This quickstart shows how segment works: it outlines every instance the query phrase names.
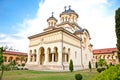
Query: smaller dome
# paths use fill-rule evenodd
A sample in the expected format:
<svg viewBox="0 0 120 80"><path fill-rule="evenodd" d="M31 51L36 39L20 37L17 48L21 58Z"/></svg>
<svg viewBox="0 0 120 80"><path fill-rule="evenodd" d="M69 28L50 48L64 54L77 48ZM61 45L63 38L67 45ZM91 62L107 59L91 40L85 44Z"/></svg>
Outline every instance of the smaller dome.
<svg viewBox="0 0 120 80"><path fill-rule="evenodd" d="M57 23L57 19L53 16L53 12L52 11L52 16L47 19L47 23L49 20L55 20Z"/></svg>

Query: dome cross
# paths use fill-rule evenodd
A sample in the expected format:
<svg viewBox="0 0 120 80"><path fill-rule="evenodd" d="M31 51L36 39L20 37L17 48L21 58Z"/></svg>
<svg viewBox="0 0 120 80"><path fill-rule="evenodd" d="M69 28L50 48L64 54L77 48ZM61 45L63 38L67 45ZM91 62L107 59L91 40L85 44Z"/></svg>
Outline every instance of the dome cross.
<svg viewBox="0 0 120 80"><path fill-rule="evenodd" d="M69 11L71 9L71 5L69 5Z"/></svg>
<svg viewBox="0 0 120 80"><path fill-rule="evenodd" d="M55 12L52 12L52 18L54 13Z"/></svg>
<svg viewBox="0 0 120 80"><path fill-rule="evenodd" d="M67 7L66 6L65 7L64 6L65 12Z"/></svg>

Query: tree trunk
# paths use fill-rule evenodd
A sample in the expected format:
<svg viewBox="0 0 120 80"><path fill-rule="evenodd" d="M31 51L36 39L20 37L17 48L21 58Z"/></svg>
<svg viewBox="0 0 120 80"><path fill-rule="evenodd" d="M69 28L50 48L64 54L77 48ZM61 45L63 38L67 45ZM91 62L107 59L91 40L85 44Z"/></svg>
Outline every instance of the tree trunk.
<svg viewBox="0 0 120 80"><path fill-rule="evenodd" d="M2 80L4 70L2 69L0 77L0 80Z"/></svg>

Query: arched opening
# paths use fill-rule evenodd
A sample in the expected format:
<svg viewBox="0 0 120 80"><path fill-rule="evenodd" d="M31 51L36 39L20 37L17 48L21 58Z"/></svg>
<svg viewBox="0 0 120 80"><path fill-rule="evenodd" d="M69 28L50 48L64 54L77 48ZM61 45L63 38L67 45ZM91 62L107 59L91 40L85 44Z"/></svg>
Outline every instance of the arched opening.
<svg viewBox="0 0 120 80"><path fill-rule="evenodd" d="M50 48L47 49L48 53L48 62L51 62L52 61L52 57L51 50Z"/></svg>
<svg viewBox="0 0 120 80"><path fill-rule="evenodd" d="M56 47L54 47L54 52L55 56L54 57L54 61L57 62L58 60L58 48Z"/></svg>
<svg viewBox="0 0 120 80"><path fill-rule="evenodd" d="M30 58L30 62L32 62L32 50L30 50L29 54Z"/></svg>
<svg viewBox="0 0 120 80"><path fill-rule="evenodd" d="M67 61L68 63L70 56L70 48L68 48L68 50Z"/></svg>
<svg viewBox="0 0 120 80"><path fill-rule="evenodd" d="M16 64L19 64L20 62L20 58L18 57L17 56L15 62L16 60Z"/></svg>
<svg viewBox="0 0 120 80"><path fill-rule="evenodd" d="M4 56L4 62L7 62L7 58L8 57Z"/></svg>
<svg viewBox="0 0 120 80"><path fill-rule="evenodd" d="M8 62L11 62L13 59L13 57L10 57Z"/></svg>
<svg viewBox="0 0 120 80"><path fill-rule="evenodd" d="M67 48L63 47L62 59L63 62L65 62L65 59L66 49Z"/></svg>
<svg viewBox="0 0 120 80"><path fill-rule="evenodd" d="M43 52L45 52L43 47L41 47L40 50L40 63L41 65L44 64L45 58L45 53Z"/></svg>
<svg viewBox="0 0 120 80"><path fill-rule="evenodd" d="M37 52L35 48L34 50L34 59L35 63L37 59L36 60L37 56L36 52Z"/></svg>

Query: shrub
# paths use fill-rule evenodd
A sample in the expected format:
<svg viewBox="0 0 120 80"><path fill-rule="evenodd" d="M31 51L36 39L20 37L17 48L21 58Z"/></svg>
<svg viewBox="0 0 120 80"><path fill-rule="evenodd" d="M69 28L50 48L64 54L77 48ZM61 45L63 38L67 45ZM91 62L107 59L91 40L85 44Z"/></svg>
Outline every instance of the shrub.
<svg viewBox="0 0 120 80"><path fill-rule="evenodd" d="M28 70L28 68L24 68L24 70Z"/></svg>
<svg viewBox="0 0 120 80"><path fill-rule="evenodd" d="M101 59L98 61L98 65L101 67L106 66L106 60L105 59Z"/></svg>
<svg viewBox="0 0 120 80"><path fill-rule="evenodd" d="M120 80L120 64L117 64L119 65L109 67L109 68L104 71L94 78L94 80Z"/></svg>
<svg viewBox="0 0 120 80"><path fill-rule="evenodd" d="M97 71L100 73L106 69L104 68L97 68Z"/></svg>
<svg viewBox="0 0 120 80"><path fill-rule="evenodd" d="M70 60L69 67L70 72L73 72L73 62L74 61Z"/></svg>
<svg viewBox="0 0 120 80"><path fill-rule="evenodd" d="M25 63L23 63L20 65L24 67L25 65Z"/></svg>
<svg viewBox="0 0 120 80"><path fill-rule="evenodd" d="M78 80L82 80L82 75L80 74L75 74L75 79Z"/></svg>

